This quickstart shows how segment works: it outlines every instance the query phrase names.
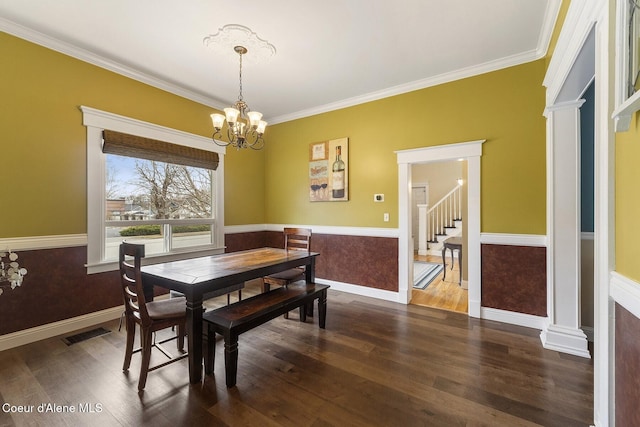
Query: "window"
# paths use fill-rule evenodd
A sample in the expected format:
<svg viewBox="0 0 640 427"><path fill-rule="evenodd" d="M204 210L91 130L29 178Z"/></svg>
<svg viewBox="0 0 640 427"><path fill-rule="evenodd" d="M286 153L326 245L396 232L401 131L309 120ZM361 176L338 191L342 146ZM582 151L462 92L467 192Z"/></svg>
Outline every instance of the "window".
<svg viewBox="0 0 640 427"><path fill-rule="evenodd" d="M87 263L88 273L92 273L117 269L118 247L122 240L145 244L146 257L161 260L177 259L222 252L224 235L223 230L223 192L224 148L216 146L206 138L103 112L86 107L81 107L87 132L88 246Z"/></svg>
<svg viewBox="0 0 640 427"><path fill-rule="evenodd" d="M189 248L208 247L214 244L213 189L214 170L180 165L111 154L106 154L105 198L105 260L114 260L118 258L118 247L123 238L130 242L144 244L146 256L169 253Z"/></svg>

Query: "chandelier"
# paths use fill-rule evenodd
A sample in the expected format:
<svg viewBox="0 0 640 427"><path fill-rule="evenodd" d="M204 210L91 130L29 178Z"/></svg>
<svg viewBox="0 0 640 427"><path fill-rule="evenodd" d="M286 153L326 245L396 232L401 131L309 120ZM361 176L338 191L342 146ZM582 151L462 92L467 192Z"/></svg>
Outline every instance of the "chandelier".
<svg viewBox="0 0 640 427"><path fill-rule="evenodd" d="M242 148L251 148L258 151L264 147L264 141L263 136L267 123L266 121L262 120L262 113L250 110L247 104L243 99L242 88L242 59L244 54L248 51L246 47L238 45L234 47L234 51L239 54L239 95L238 99L233 106L224 109L224 115L215 113L210 115L211 117L215 131L212 138L217 145L224 146L230 145L236 147L238 150ZM217 138L223 137L222 129L226 120L227 125L226 134L228 142L220 141Z"/></svg>

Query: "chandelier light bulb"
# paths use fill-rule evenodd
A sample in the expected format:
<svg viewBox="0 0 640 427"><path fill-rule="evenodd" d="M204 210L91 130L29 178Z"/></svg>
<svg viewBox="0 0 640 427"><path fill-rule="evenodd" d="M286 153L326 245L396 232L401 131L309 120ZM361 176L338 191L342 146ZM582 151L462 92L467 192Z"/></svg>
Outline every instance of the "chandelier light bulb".
<svg viewBox="0 0 640 427"><path fill-rule="evenodd" d="M225 116L221 114L213 113L215 114L211 114L212 124L213 122L213 126L218 132L223 127L225 119Z"/></svg>
<svg viewBox="0 0 640 427"><path fill-rule="evenodd" d="M266 129L267 123L266 121L260 120L257 126L256 132L260 135L262 135Z"/></svg>
<svg viewBox="0 0 640 427"><path fill-rule="evenodd" d="M256 111L252 111L247 113L248 119L249 119L249 123L251 128L256 129L262 117L262 113Z"/></svg>

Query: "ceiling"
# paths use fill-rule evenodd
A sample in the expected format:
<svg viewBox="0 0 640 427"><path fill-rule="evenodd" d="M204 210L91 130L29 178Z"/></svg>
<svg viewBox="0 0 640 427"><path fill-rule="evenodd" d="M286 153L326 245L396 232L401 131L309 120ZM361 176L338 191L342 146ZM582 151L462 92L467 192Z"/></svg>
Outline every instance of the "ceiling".
<svg viewBox="0 0 640 427"><path fill-rule="evenodd" d="M206 46L203 39L227 24L239 24L251 28L257 35L275 46L277 54L256 64L248 51L243 64L243 96L251 109L263 112L267 122L278 123L414 90L538 59L545 55L561 0L489 0L467 1L429 0L297 0L253 0L233 1L207 0L118 0L98 1L74 0L1 0L0 5L0 30L17 36L216 108L224 108L238 98L238 57L229 46L229 54L222 54Z"/></svg>

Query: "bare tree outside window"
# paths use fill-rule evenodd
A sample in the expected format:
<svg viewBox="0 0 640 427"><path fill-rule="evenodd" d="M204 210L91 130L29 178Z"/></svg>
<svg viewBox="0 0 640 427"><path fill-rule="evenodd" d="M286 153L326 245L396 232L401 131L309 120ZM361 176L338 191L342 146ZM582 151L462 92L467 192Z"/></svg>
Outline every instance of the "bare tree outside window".
<svg viewBox="0 0 640 427"><path fill-rule="evenodd" d="M124 238L133 239L145 244L148 254L161 253L177 249L213 244L214 218L213 181L216 173L211 170L108 154L106 161L105 193L107 197L106 228L107 252Z"/></svg>
<svg viewBox="0 0 640 427"><path fill-rule="evenodd" d="M135 168L137 173L137 185L142 194L149 195L151 205L155 213L155 219L188 218L211 218L211 171L203 169L150 161L137 160Z"/></svg>
<svg viewBox="0 0 640 427"><path fill-rule="evenodd" d="M111 163L106 165L106 185L105 192L107 200L117 198L120 194L122 190L117 179L117 173L114 165Z"/></svg>

